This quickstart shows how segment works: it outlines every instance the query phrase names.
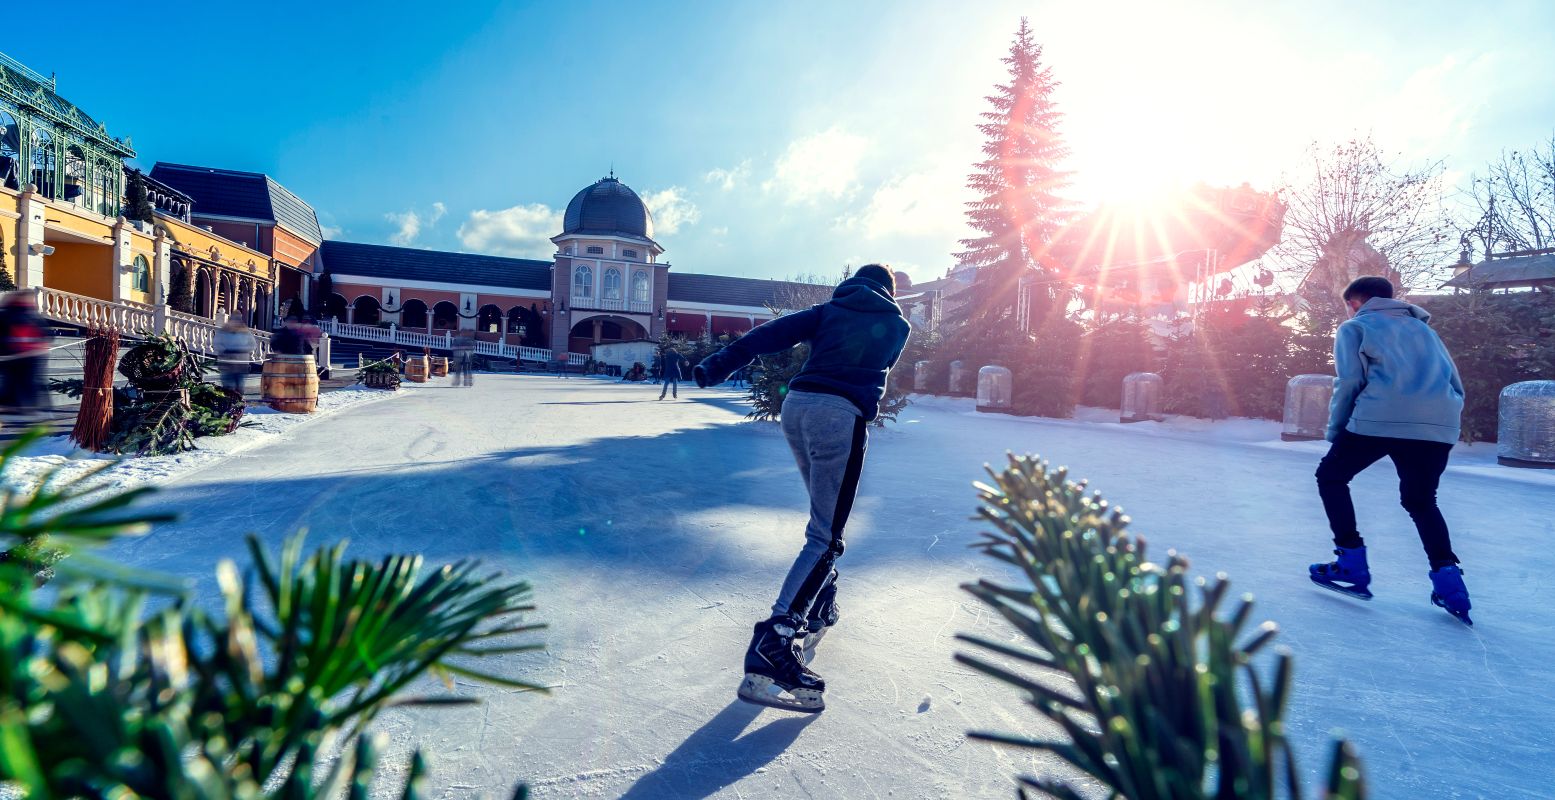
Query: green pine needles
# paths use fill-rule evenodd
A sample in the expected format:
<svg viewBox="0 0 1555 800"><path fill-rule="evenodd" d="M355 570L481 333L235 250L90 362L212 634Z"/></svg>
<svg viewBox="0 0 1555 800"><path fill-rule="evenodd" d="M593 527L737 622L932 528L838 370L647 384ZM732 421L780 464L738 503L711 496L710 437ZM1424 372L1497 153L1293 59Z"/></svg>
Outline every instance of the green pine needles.
<svg viewBox="0 0 1555 800"><path fill-rule="evenodd" d="M1033 709L1066 732L1069 741L1051 741L997 733L971 732L971 737L1003 745L1051 752L1084 778L1019 776L1020 796L1073 800L1101 796L1134 800L1267 800L1304 798L1294 758L1285 736L1285 713L1292 685L1292 659L1288 653L1275 654L1271 676L1261 677L1252 659L1277 633L1272 622L1251 629L1252 598L1244 596L1227 615L1221 611L1230 589L1226 578L1189 580L1187 560L1172 552L1163 566L1146 560L1144 539L1125 532L1129 519L1081 483L1032 456L1011 457L1004 471L989 470L993 485L978 484L982 504L977 517L994 526L976 547L1019 570L1025 581L1010 587L987 579L963 587L995 610L1021 634L1025 648L966 634L957 637L978 647L977 654L957 653L957 660L1025 692ZM1324 799L1360 800L1366 796L1358 759L1345 741L1336 742ZM1098 796L1093 782L1110 790Z"/></svg>
<svg viewBox="0 0 1555 800"><path fill-rule="evenodd" d="M250 537L252 568L246 577L232 560L217 565L221 609L196 606L179 581L130 570L92 553L90 545L144 532L171 516L132 507L150 488L123 492L81 479L56 481L52 475L31 491L0 491L0 548L9 554L44 543L63 554L48 592L36 590L38 564L22 558L0 559L0 780L31 798L178 798L186 800L316 800L370 797L382 739L361 733L386 707L472 705L474 698L447 694L420 695L427 675L523 690L543 688L479 665L483 660L542 648L530 636L543 626L523 620L532 609L529 585L485 572L473 561L426 569L420 556L391 555L376 561L347 559L343 542L305 555L301 535L289 539L277 557ZM399 798L426 798L425 761L416 752ZM0 469L34 437L0 452Z"/></svg>

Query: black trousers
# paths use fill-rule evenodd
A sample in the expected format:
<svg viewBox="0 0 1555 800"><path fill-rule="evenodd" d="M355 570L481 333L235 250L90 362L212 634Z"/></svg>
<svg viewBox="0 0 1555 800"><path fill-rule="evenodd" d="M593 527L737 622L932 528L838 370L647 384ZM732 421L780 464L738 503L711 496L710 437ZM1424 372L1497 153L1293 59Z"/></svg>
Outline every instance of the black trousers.
<svg viewBox="0 0 1555 800"><path fill-rule="evenodd" d="M1342 430L1316 471L1316 480L1336 546L1349 548L1363 546L1348 485L1355 476L1384 457L1392 459L1399 478L1401 504L1413 519L1432 569L1459 563L1451 547L1448 528L1436 502L1436 492L1451 449L1451 444L1419 440L1362 435Z"/></svg>

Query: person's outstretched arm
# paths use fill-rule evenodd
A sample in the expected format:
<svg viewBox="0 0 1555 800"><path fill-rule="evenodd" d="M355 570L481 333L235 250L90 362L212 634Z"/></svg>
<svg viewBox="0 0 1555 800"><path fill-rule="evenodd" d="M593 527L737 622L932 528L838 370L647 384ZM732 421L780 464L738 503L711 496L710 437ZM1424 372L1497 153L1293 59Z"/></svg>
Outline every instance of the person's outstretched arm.
<svg viewBox="0 0 1555 800"><path fill-rule="evenodd" d="M1366 384L1364 357L1361 352L1363 335L1361 326L1353 324L1342 324L1337 331L1334 349L1334 357L1336 373L1328 423L1325 438L1330 442L1335 441L1346 425L1354 409L1356 400Z"/></svg>
<svg viewBox="0 0 1555 800"><path fill-rule="evenodd" d="M694 368L693 374L698 387L717 385L726 380L731 373L750 364L757 356L786 350L813 337L821 315L821 306L813 306L807 310L779 317L756 327L737 340L709 356Z"/></svg>

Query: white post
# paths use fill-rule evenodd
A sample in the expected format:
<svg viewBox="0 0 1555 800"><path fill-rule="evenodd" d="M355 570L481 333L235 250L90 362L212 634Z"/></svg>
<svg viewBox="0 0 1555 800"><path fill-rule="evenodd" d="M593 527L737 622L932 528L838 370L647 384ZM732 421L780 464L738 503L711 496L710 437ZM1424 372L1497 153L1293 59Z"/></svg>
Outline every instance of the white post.
<svg viewBox="0 0 1555 800"><path fill-rule="evenodd" d="M153 331L157 334L164 334L168 332L168 306L163 303L159 303L154 306L153 313Z"/></svg>
<svg viewBox="0 0 1555 800"><path fill-rule="evenodd" d="M391 321L389 324L388 333L388 342L393 343L397 343L397 327L396 323Z"/></svg>
<svg viewBox="0 0 1555 800"><path fill-rule="evenodd" d="M445 329L444 344L444 349L451 349L451 331Z"/></svg>
<svg viewBox="0 0 1555 800"><path fill-rule="evenodd" d="M156 305L166 304L171 288L171 254L170 241L161 230L157 230L154 242L155 259L153 268L154 275L152 303Z"/></svg>
<svg viewBox="0 0 1555 800"><path fill-rule="evenodd" d="M318 350L320 365L326 372L330 369L332 358L332 348L331 337L327 334L321 334L320 337Z"/></svg>

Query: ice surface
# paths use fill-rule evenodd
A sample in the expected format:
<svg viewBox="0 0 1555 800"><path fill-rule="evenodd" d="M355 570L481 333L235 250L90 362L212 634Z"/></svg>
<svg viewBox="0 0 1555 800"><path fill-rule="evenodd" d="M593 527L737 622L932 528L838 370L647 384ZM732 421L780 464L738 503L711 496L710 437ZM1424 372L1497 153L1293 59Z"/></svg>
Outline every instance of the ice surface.
<svg viewBox="0 0 1555 800"><path fill-rule="evenodd" d="M775 425L746 422L736 393L683 387L682 400L657 402L657 388L588 379L481 375L474 389L428 387L318 421L174 481L158 501L187 512L186 520L115 548L125 562L192 576L210 597L215 559L242 556L242 533L255 531L275 546L294 528L309 527L313 544L349 536L357 555L416 550L434 562L474 555L533 582L550 649L499 665L556 687L549 697L457 684L456 691L485 700L479 708L392 711L376 725L394 742L388 765L417 745L431 756L432 784L447 798L504 797L515 780L529 780L537 798L1012 797L1012 774L1042 771L1049 761L965 739L967 728L1046 734L1013 692L952 662L957 631L1006 636L1003 626L956 586L1000 568L966 548L976 529L971 481L1008 449L1035 452L1070 467L1130 513L1157 553L1178 547L1204 572L1228 571L1237 590L1253 592L1297 659L1291 730L1311 790L1325 766L1329 731L1342 727L1363 755L1374 798L1548 798L1555 779L1554 601L1555 476L1494 467L1493 447L1460 448L1440 494L1474 599L1476 628L1466 628L1429 603L1425 560L1385 463L1355 482L1360 519L1371 550L1376 601L1352 602L1309 584L1305 565L1329 556L1327 530L1311 476L1323 445L1280 443L1277 424L1243 420L1116 424L1111 412L1083 409L1077 421L1036 420L974 413L970 401L925 399L906 410L901 424L873 433L838 586L842 617L812 664L828 681L827 711L815 716L763 709L734 700L743 649L801 543L806 501L791 457Z"/></svg>

